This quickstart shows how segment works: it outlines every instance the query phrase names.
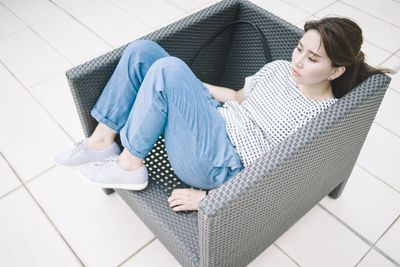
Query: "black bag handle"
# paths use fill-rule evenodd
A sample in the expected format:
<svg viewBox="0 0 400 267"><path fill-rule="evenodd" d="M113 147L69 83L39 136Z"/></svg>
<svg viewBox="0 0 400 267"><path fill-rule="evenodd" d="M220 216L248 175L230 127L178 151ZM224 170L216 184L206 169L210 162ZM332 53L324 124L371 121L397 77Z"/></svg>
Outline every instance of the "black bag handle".
<svg viewBox="0 0 400 267"><path fill-rule="evenodd" d="M199 51L195 56L190 65L190 67L194 65L199 56L208 45L220 34L226 30L238 24L246 24L251 26L258 32L260 39L262 43L264 54L267 63L271 61L271 57L269 48L264 34L260 28L252 22L243 20L238 20L230 23L224 26L220 29L203 44L199 50Z"/></svg>

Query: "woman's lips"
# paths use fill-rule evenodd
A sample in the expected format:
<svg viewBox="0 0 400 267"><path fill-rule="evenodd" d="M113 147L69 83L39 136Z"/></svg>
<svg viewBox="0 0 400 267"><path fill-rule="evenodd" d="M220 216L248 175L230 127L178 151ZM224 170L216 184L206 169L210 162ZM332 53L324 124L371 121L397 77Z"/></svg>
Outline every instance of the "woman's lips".
<svg viewBox="0 0 400 267"><path fill-rule="evenodd" d="M295 76L302 76L293 68L291 68L292 74Z"/></svg>

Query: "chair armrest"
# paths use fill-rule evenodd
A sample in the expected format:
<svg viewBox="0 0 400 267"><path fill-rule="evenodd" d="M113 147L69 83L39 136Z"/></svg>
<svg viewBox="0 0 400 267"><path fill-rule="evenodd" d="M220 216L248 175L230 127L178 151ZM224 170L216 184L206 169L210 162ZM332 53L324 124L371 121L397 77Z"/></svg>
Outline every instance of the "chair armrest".
<svg viewBox="0 0 400 267"><path fill-rule="evenodd" d="M374 118L390 80L388 76L380 74L372 76L355 89L282 142L204 199L199 206L199 213L200 251L203 262L200 266L228 266L245 265L249 263L272 243L338 185L349 177Z"/></svg>

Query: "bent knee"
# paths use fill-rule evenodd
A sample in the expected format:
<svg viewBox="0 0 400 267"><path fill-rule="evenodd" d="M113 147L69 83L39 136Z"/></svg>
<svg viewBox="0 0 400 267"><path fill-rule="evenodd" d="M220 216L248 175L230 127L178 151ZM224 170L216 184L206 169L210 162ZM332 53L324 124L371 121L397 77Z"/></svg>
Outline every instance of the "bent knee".
<svg viewBox="0 0 400 267"><path fill-rule="evenodd" d="M168 56L168 57L161 58L154 62L153 66L152 67L156 69L162 69L164 73L178 73L188 71L190 71L190 69L184 61L176 57L172 56Z"/></svg>
<svg viewBox="0 0 400 267"><path fill-rule="evenodd" d="M169 57L160 58L153 63L149 70L147 75L147 79L152 79L158 82L164 90L169 90L173 89L174 92L177 92L181 90L185 90L189 88L193 88L199 81L185 62L180 59L176 57L169 56Z"/></svg>
<svg viewBox="0 0 400 267"><path fill-rule="evenodd" d="M165 56L169 55L167 53L160 45L153 41L149 40L135 40L128 44L124 51L124 54L130 55L135 54L144 54L148 55L157 54L161 56Z"/></svg>

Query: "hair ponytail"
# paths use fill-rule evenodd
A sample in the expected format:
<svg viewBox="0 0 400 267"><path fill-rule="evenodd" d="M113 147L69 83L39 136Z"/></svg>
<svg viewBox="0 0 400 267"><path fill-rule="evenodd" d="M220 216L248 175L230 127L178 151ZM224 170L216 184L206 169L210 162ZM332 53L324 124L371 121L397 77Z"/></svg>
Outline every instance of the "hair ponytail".
<svg viewBox="0 0 400 267"><path fill-rule="evenodd" d="M355 59L354 63L346 67L346 71L339 77L332 81L332 89L335 95L335 97L340 98L350 91L359 84L370 76L374 74L381 73L380 69L371 68L365 61L365 56L363 52L359 50L359 53Z"/></svg>

